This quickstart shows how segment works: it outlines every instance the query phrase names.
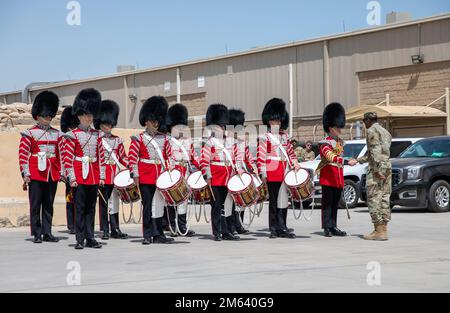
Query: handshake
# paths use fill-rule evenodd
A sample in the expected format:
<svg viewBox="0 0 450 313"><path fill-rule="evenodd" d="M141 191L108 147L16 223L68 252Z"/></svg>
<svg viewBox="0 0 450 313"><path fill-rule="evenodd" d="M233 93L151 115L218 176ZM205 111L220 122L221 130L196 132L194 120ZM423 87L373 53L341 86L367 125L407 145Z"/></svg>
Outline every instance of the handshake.
<svg viewBox="0 0 450 313"><path fill-rule="evenodd" d="M348 161L348 165L352 167L353 167L359 163L356 159L351 159Z"/></svg>

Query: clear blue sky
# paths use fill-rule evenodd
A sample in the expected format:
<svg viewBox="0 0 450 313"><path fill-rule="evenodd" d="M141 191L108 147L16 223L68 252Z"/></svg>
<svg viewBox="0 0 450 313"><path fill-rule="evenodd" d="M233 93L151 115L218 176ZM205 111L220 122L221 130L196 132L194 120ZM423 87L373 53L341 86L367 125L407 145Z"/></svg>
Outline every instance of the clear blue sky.
<svg viewBox="0 0 450 313"><path fill-rule="evenodd" d="M171 64L177 62L225 54L227 46L229 53L265 46L312 38L342 32L344 20L347 31L368 28L366 6L369 0L312 1L296 0L179 0L164 1L144 0L79 0L81 7L81 26L68 26L66 22L68 0L0 0L0 92L22 89L27 83L34 81L55 81L83 78L114 73L118 64L132 64L142 68ZM380 0L383 25L386 14L394 10L411 12L414 19L450 12L450 0Z"/></svg>

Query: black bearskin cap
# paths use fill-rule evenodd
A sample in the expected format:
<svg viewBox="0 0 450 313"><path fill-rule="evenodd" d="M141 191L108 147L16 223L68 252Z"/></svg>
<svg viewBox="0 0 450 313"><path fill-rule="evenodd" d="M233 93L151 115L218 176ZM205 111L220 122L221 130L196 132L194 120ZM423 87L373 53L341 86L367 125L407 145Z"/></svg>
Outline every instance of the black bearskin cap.
<svg viewBox="0 0 450 313"><path fill-rule="evenodd" d="M115 102L110 100L105 100L101 102L100 109L98 116L94 121L94 125L97 130L99 130L101 124L105 124L112 125L110 126L114 127L117 125L119 113L120 113L120 109L119 105Z"/></svg>
<svg viewBox="0 0 450 313"><path fill-rule="evenodd" d="M281 120L281 124L280 129L283 131L287 131L285 130L289 129L290 118L290 114L286 111Z"/></svg>
<svg viewBox="0 0 450 313"><path fill-rule="evenodd" d="M264 125L269 126L269 121L280 120L280 122L283 118L286 111L286 104L282 99L274 98L269 101L266 105L264 109L262 114L262 118Z"/></svg>
<svg viewBox="0 0 450 313"><path fill-rule="evenodd" d="M170 107L168 111L167 122L168 126L170 129L178 125L183 125L187 126L188 124L188 111L186 107L184 105L180 104L176 104L171 107Z"/></svg>
<svg viewBox="0 0 450 313"><path fill-rule="evenodd" d="M207 111L206 118L206 126L216 125L225 127L228 125L229 121L229 114L228 110L226 106L222 104L212 104L214 105L210 105Z"/></svg>
<svg viewBox="0 0 450 313"><path fill-rule="evenodd" d="M146 101L140 111L139 120L142 127L145 127L147 121L158 121L160 125L165 123L166 118L168 110L168 102L164 97L160 96L153 96Z"/></svg>
<svg viewBox="0 0 450 313"><path fill-rule="evenodd" d="M87 114L92 114L95 118L98 115L102 99L100 92L95 89L90 88L83 90L76 96L73 107L73 114L76 116Z"/></svg>
<svg viewBox="0 0 450 313"><path fill-rule="evenodd" d="M323 116L323 127L325 132L328 133L330 132L330 128L335 127L341 128L345 128L346 122L346 115L344 107L339 103L330 103L325 109Z"/></svg>
<svg viewBox="0 0 450 313"><path fill-rule="evenodd" d="M245 122L245 112L241 111L243 110L236 109L233 109L229 110L229 125L231 125L235 127L240 126L244 126Z"/></svg>
<svg viewBox="0 0 450 313"><path fill-rule="evenodd" d="M75 129L79 124L79 118L74 115L73 114L72 110L72 106L69 106L64 109L61 116L60 127L61 127L61 131L65 133L69 132L70 129Z"/></svg>
<svg viewBox="0 0 450 313"><path fill-rule="evenodd" d="M36 120L38 116L45 117L49 116L53 118L56 116L59 106L59 100L58 96L54 93L50 91L45 91L38 94L33 103L32 110L32 117Z"/></svg>

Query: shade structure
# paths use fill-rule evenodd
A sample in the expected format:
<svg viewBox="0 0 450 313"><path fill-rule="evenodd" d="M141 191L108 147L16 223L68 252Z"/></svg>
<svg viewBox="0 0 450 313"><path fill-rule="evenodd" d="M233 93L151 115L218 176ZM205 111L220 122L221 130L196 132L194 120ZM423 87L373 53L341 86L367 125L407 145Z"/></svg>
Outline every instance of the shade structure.
<svg viewBox="0 0 450 313"><path fill-rule="evenodd" d="M350 109L347 112L347 121L350 122L362 121L365 113L369 112L373 112L377 113L379 119L404 118L441 117L445 118L447 115L447 113L435 108L422 106L383 106L365 105L361 105Z"/></svg>

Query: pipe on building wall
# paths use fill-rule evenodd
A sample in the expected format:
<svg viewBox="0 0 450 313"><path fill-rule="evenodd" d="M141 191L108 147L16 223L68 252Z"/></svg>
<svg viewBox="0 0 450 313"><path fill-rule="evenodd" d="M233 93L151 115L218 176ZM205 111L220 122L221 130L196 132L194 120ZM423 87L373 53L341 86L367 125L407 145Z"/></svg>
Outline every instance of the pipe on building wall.
<svg viewBox="0 0 450 313"><path fill-rule="evenodd" d="M293 129L294 105L294 78L293 71L294 73L293 63L289 64L289 110L290 114L289 121L290 128L289 133L291 138L293 135Z"/></svg>
<svg viewBox="0 0 450 313"><path fill-rule="evenodd" d="M329 45L328 41L324 41L323 52L323 70L324 78L323 76L324 84L324 108L329 102L330 104L330 90L329 69Z"/></svg>
<svg viewBox="0 0 450 313"><path fill-rule="evenodd" d="M177 99L177 103L181 103L181 68L178 67L177 70Z"/></svg>
<svg viewBox="0 0 450 313"><path fill-rule="evenodd" d="M47 85L56 83L54 82L34 82L27 85L22 92L22 94L21 99L22 103L31 103L32 101L30 94L30 90L34 87L38 87Z"/></svg>
<svg viewBox="0 0 450 313"><path fill-rule="evenodd" d="M129 112L129 104L128 106L129 100L128 83L127 78L128 80L128 76L124 76L123 83L124 81L124 88L125 114L125 128L127 128L128 130L129 124L129 119L130 121Z"/></svg>

